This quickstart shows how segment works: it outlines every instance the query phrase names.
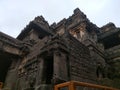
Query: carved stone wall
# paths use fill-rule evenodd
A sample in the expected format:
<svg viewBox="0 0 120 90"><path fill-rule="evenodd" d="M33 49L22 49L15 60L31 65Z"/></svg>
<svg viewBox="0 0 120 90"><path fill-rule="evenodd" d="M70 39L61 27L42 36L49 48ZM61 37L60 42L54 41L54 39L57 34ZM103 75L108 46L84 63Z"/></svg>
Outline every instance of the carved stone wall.
<svg viewBox="0 0 120 90"><path fill-rule="evenodd" d="M69 51L70 55L69 56L69 62L70 68L69 66L70 70L70 80L74 80L86 82L91 82L95 83L96 82L96 78L94 77L96 77L95 68L96 68L94 62L91 58L90 54L89 49L73 37L71 35L67 38L66 39L68 42L69 47Z"/></svg>
<svg viewBox="0 0 120 90"><path fill-rule="evenodd" d="M7 58L5 61L9 60L9 56L11 61L12 62L10 66L8 66L4 65L4 68L8 68L8 70L5 70L7 73L4 89L15 90L51 90L53 89L53 85L59 83L71 80L83 81L84 82L97 83L98 78L104 78L104 67L111 65L107 61L114 60L119 60L119 50L115 49L113 49L109 52L112 49L107 50L104 47L106 46L103 44L111 38L106 37L113 34L110 33L115 33L120 31L116 28L114 24L110 23L107 25L100 28L91 22L89 20L83 12L82 12L77 8L76 10L75 8L73 15L66 19L61 20L58 24L55 23L50 26L49 25L45 19L41 16L36 17L36 18L27 25L17 38L18 39L15 39L7 35L0 32L0 58L1 60ZM119 44L119 34L116 35L118 35L117 40L118 40L117 45ZM114 52L113 56L110 52L111 52L114 51ZM108 58L107 59L108 56L106 55L112 55ZM120 66L116 63L113 63L118 66ZM113 57L117 55L117 58ZM0 71L2 71L1 68ZM115 68L118 69L120 68Z"/></svg>

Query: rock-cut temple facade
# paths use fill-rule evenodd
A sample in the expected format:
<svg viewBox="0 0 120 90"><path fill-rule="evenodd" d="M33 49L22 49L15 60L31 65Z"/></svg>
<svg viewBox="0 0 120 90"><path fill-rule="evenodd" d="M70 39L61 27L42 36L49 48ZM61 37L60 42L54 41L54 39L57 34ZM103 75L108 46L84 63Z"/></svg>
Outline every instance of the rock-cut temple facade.
<svg viewBox="0 0 120 90"><path fill-rule="evenodd" d="M117 27L111 22L107 24L102 27L98 27L89 20L84 13L77 8L69 18L61 20L60 22L49 25L47 21L41 16L35 17L35 19L28 24L20 33L17 38L14 38L1 32L0 33L0 82L3 82L3 90L53 90L53 86L60 83L72 80L78 81L98 84L102 84L101 82L105 83L104 80L105 79L109 80L112 83L115 79L120 80L120 28Z"/></svg>

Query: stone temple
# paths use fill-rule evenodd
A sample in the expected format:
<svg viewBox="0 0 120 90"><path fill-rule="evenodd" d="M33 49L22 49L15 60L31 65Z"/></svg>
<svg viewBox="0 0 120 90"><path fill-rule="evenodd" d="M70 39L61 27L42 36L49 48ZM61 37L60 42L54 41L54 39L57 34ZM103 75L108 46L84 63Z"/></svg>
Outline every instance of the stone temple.
<svg viewBox="0 0 120 90"><path fill-rule="evenodd" d="M58 23L54 23L50 26L48 23L42 16L38 16L25 27L18 36L17 38L14 38L1 32L0 33L0 82L3 82L3 90L53 90L53 85L72 80L91 83L100 84L109 84L114 87L118 87L112 84L116 83L120 85L120 28L117 27L111 22L106 25L102 27L98 27L89 20L83 12L76 8L73 13L73 15L66 19L65 18Z"/></svg>

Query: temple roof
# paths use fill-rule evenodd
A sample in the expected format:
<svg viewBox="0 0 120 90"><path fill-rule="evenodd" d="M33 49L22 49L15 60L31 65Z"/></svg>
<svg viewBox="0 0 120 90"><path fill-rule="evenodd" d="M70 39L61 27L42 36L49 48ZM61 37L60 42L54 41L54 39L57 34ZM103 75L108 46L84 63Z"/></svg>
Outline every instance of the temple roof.
<svg viewBox="0 0 120 90"><path fill-rule="evenodd" d="M49 28L49 23L48 25L47 20L46 22L42 16L39 16L37 17L26 26L21 32L18 36L17 39L21 40L33 29L37 31L38 33L42 33L44 36L44 34L48 35L52 34L52 30L51 32Z"/></svg>
<svg viewBox="0 0 120 90"><path fill-rule="evenodd" d="M0 32L0 39L5 41L5 40L10 42L8 43L17 44L18 45L22 42L18 40L2 32Z"/></svg>

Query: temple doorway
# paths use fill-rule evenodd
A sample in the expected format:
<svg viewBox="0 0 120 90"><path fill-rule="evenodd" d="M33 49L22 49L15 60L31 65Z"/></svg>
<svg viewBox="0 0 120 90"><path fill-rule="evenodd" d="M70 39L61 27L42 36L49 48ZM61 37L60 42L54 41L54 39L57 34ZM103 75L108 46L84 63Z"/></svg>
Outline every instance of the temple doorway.
<svg viewBox="0 0 120 90"><path fill-rule="evenodd" d="M11 60L9 59L10 58L5 55L1 53L0 54L0 82L4 82L3 83L5 82L6 75L8 71L9 67L11 63Z"/></svg>
<svg viewBox="0 0 120 90"><path fill-rule="evenodd" d="M53 72L53 56L48 56L44 58L44 67L43 65L44 69L43 71L44 79L44 83L47 84L51 84L52 83L51 80L52 82Z"/></svg>

